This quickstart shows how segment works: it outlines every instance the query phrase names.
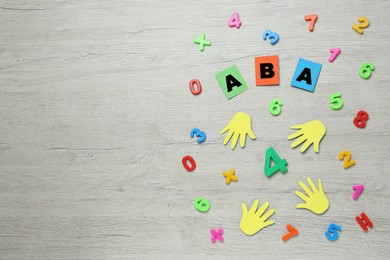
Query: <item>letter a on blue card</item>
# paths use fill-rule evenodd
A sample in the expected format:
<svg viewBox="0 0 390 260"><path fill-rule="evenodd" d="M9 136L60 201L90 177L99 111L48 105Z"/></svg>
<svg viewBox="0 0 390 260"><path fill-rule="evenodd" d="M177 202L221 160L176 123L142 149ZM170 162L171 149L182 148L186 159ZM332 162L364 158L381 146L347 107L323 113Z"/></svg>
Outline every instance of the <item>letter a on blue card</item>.
<svg viewBox="0 0 390 260"><path fill-rule="evenodd" d="M317 63L307 60L299 58L297 66L293 77L291 82L291 86L302 89L308 91L313 92L317 82L322 66L321 64Z"/></svg>

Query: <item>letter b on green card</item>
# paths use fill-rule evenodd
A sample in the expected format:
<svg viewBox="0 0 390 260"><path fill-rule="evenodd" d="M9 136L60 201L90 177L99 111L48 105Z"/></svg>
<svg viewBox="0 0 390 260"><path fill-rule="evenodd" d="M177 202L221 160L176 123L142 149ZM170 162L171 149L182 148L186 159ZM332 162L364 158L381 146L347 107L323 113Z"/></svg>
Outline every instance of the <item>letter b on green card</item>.
<svg viewBox="0 0 390 260"><path fill-rule="evenodd" d="M223 70L216 74L216 78L223 92L228 100L245 91L249 88L248 87L238 69L236 65L232 65L232 66Z"/></svg>

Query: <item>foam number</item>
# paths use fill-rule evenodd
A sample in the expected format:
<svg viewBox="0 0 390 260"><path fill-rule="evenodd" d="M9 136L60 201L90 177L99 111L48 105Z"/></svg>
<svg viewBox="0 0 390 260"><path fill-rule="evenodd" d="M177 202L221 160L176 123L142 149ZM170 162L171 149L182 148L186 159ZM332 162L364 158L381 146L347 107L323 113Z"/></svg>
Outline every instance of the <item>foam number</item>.
<svg viewBox="0 0 390 260"><path fill-rule="evenodd" d="M281 112L281 106L283 105L281 101L279 99L275 99L273 100L272 100L269 106L269 112L274 116L278 116Z"/></svg>
<svg viewBox="0 0 390 260"><path fill-rule="evenodd" d="M191 171L195 170L196 166L196 162L195 161L191 156L187 155L182 158L182 164L186 170L191 172ZM190 162L190 166L189 164Z"/></svg>
<svg viewBox="0 0 390 260"><path fill-rule="evenodd" d="M240 19L239 21L239 16L237 12L234 12L228 23L229 27L237 27L235 28L239 29L241 25Z"/></svg>
<svg viewBox="0 0 390 260"><path fill-rule="evenodd" d="M356 31L357 33L362 34L363 34L363 30L361 30L368 27L370 23L368 19L365 17L362 16L358 18L358 20L359 24L356 24L352 25L352 29Z"/></svg>
<svg viewBox="0 0 390 260"><path fill-rule="evenodd" d="M366 79L370 78L373 70L375 70L375 68L373 64L369 62L365 62L360 68L359 73L360 77L364 79Z"/></svg>
<svg viewBox="0 0 390 260"><path fill-rule="evenodd" d="M195 199L194 204L195 208L199 211L204 213L208 211L210 208L210 204L208 200L205 200L200 197L199 197Z"/></svg>
<svg viewBox="0 0 390 260"><path fill-rule="evenodd" d="M329 62L333 62L336 57L340 54L341 50L340 48L333 48L329 50L331 51L330 52L331 54L328 59Z"/></svg>
<svg viewBox="0 0 390 260"><path fill-rule="evenodd" d="M345 159L343 166L345 170L346 169L354 165L355 164L355 160L351 160L351 155L349 151L347 150L345 150L340 153L338 158L340 159L338 160L344 160L344 157L346 157L346 161Z"/></svg>
<svg viewBox="0 0 390 260"><path fill-rule="evenodd" d="M361 193L364 189L364 185L360 184L361 185L352 186L352 189L355 191L352 197L355 200L357 200Z"/></svg>
<svg viewBox="0 0 390 260"><path fill-rule="evenodd" d="M338 110L342 108L343 106L343 102L341 98L341 93L339 92L337 92L330 95L330 107L334 110Z"/></svg>
<svg viewBox="0 0 390 260"><path fill-rule="evenodd" d="M367 112L363 111L359 111L353 121L354 125L359 128L364 128L366 126L366 122L369 118L369 116Z"/></svg>
<svg viewBox="0 0 390 260"><path fill-rule="evenodd" d="M269 177L276 173L277 171L281 171L283 173L287 172L287 166L288 162L284 159L281 159L274 149L272 148L274 147L270 147L266 150L266 154L264 168L264 172L267 177ZM274 164L271 168L271 160L275 161L274 162Z"/></svg>
<svg viewBox="0 0 390 260"><path fill-rule="evenodd" d="M332 223L328 228L328 229L325 233L326 238L331 241L333 241L337 240L339 236L338 231L342 231L342 229L341 227L337 225Z"/></svg>
<svg viewBox="0 0 390 260"><path fill-rule="evenodd" d="M197 128L194 128L190 133L190 137L193 138L195 134L197 138L198 136L197 142L200 143L204 142L206 140L206 136L205 132L201 131Z"/></svg>
<svg viewBox="0 0 390 260"><path fill-rule="evenodd" d="M373 223L371 221L363 211L360 216L358 216L355 218L358 223L364 231L367 231L369 226L370 229L371 228L373 228Z"/></svg>
<svg viewBox="0 0 390 260"><path fill-rule="evenodd" d="M314 29L314 25L316 21L318 18L319 17L315 14L310 14L312 15L307 15L304 17L305 21L310 21L309 30L311 33Z"/></svg>
<svg viewBox="0 0 390 260"><path fill-rule="evenodd" d="M195 95L199 95L202 91L202 86L199 80L195 79L192 79L189 83L189 88L192 94ZM195 87L196 85L196 89Z"/></svg>
<svg viewBox="0 0 390 260"><path fill-rule="evenodd" d="M279 39L279 35L275 32L273 32L270 30L266 30L263 35L263 39L266 40L268 38L270 40L270 44L273 45L277 43Z"/></svg>
<svg viewBox="0 0 390 260"><path fill-rule="evenodd" d="M298 230L289 224L288 223L286 227L288 231L288 233L283 236L282 239L283 241L287 241L289 239L293 236L297 236L299 232L298 231Z"/></svg>

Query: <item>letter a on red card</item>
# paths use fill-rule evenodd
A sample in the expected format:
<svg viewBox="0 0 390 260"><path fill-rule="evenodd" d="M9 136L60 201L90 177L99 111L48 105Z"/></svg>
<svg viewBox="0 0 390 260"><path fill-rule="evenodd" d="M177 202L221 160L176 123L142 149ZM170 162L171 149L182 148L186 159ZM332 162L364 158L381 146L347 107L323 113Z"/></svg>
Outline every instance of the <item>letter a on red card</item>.
<svg viewBox="0 0 390 260"><path fill-rule="evenodd" d="M255 57L255 68L256 82L256 86L275 85L279 85L280 80L279 79L279 67L278 56L264 56L262 57Z"/></svg>

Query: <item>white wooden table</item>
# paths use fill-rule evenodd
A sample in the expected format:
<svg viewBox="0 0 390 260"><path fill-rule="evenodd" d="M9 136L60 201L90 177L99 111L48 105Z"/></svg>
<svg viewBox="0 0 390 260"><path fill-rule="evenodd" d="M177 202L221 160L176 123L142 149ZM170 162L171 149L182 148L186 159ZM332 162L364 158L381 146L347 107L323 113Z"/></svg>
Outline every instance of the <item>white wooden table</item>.
<svg viewBox="0 0 390 260"><path fill-rule="evenodd" d="M39 1L1 0L0 6L0 259L337 259L386 259L390 252L389 119L390 43L389 1L303 1L187 1L127 1L123 0L101 1L85 0ZM272 218L277 223L248 238L240 229L241 203L250 204L256 199L269 202L276 211ZM306 176L321 178L331 206L325 214L318 216L309 211L295 209L300 200L294 193ZM320 119L328 129L317 155L312 148L302 155L286 137L293 132L290 127L313 119ZM233 150L222 144L224 136L218 133L238 111L249 113L257 140L247 140L246 147ZM289 86L299 57L323 64L314 94ZM255 87L254 56L279 55L280 86ZM215 80L215 74L235 63L249 86L247 91L228 101ZM267 178L263 173L265 150L272 145L288 163L288 172ZM344 170L337 156L344 149L351 151L356 166ZM330 223L336 223L343 229L337 242L328 241L324 234ZM193 202L199 195L211 201L211 211L203 214L194 209ZM376 67L370 79L362 80L357 73L364 61L371 61ZM370 117L366 128L359 129L351 122L359 110L367 111ZM344 107L338 111L330 110L329 95L337 91L342 93ZM354 220L363 211L373 222L374 228L365 233ZM185 154L191 154L197 161L197 170L188 174L180 163ZM268 113L268 104L274 97L283 100L281 116L273 117ZM371 23L361 36L351 29L359 16L366 16ZM192 40L203 32L213 44L201 53ZM188 134L195 126L207 132L207 141L199 145ZM274 46L262 40L261 35L267 29L277 32L281 39ZM203 84L203 91L198 97L189 93L188 82L195 77ZM224 228L224 242L210 243L210 228ZM235 168L239 181L226 186L221 172ZM291 224L299 230L299 235L284 243L281 238L286 232L286 224ZM227 26L233 11L239 12L242 24L239 30ZM319 15L313 32L309 32L304 16L313 13ZM352 185L364 183L365 189L357 201L352 200ZM329 48L341 48L341 53L333 63L328 62Z"/></svg>

